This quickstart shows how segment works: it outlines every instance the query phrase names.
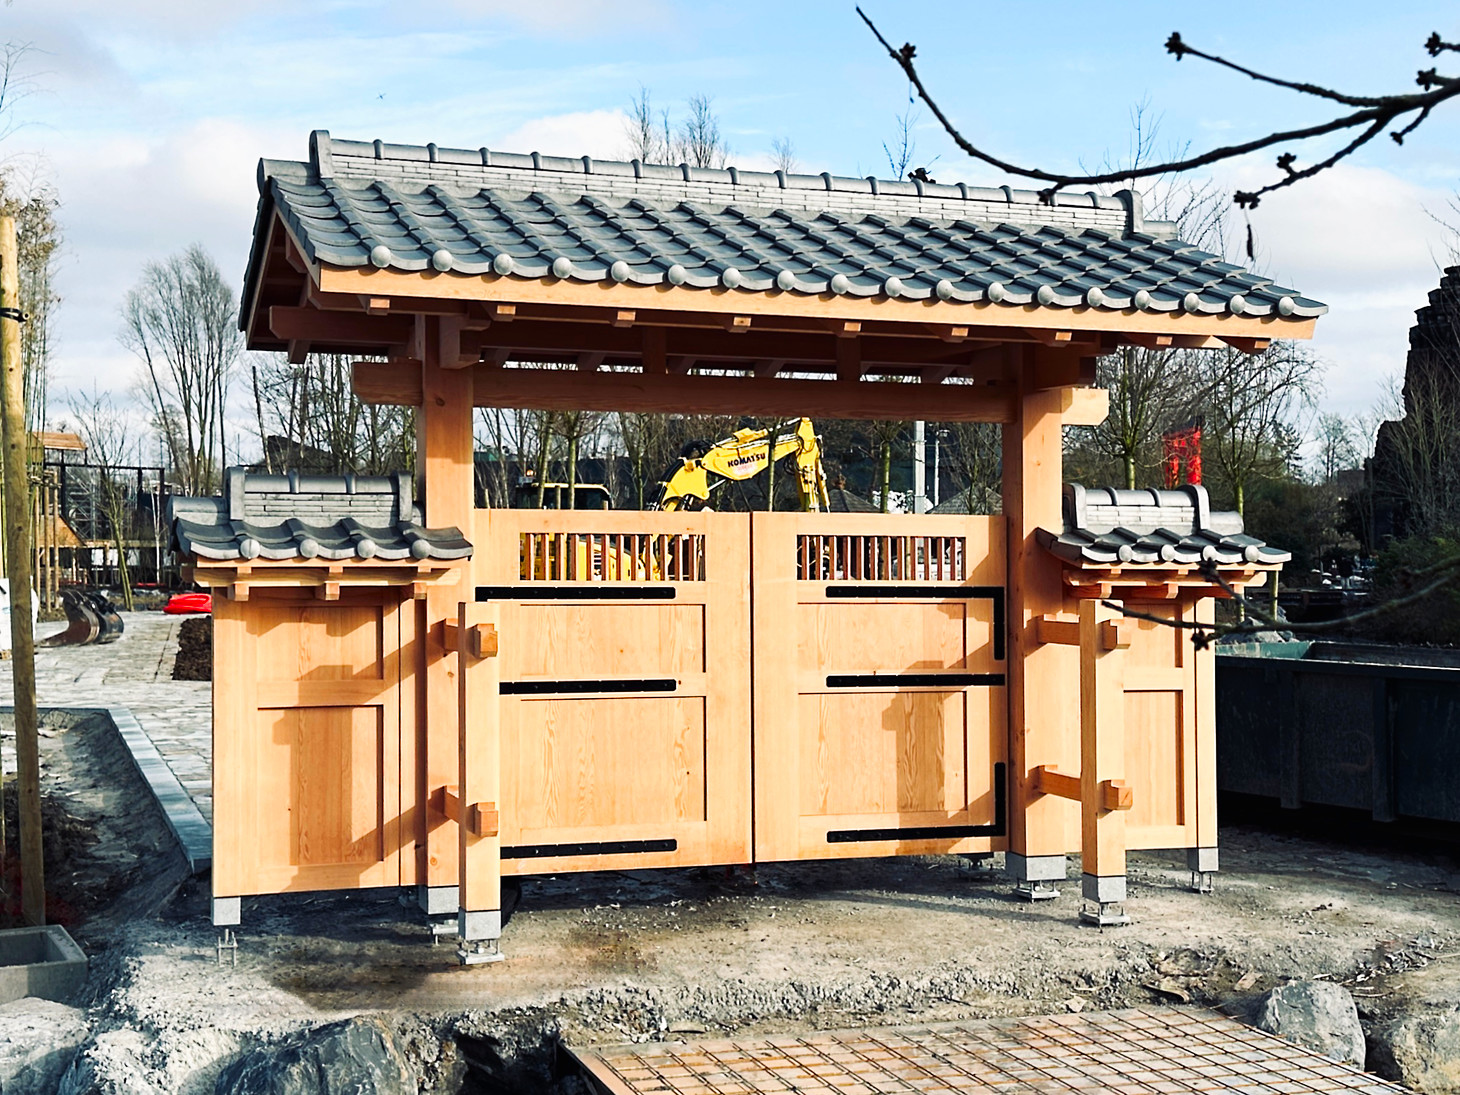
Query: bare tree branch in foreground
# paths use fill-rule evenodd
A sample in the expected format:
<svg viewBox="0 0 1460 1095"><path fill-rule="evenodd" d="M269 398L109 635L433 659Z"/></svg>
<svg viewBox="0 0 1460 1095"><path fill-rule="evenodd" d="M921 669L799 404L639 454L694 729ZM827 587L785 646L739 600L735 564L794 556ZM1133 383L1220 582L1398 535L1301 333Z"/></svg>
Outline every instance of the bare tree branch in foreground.
<svg viewBox="0 0 1460 1095"><path fill-rule="evenodd" d="M1411 581L1430 579L1409 592L1353 614L1334 620L1296 623L1278 619L1264 611L1223 578L1215 562L1203 562L1198 569L1203 576L1223 590L1231 600L1243 610L1243 619L1231 624L1205 624L1166 618L1126 607L1119 602L1103 599L1102 604L1128 618L1144 620L1175 628L1192 630L1194 647L1201 649L1228 635L1251 635L1263 631L1277 630L1305 634L1316 634L1343 629L1355 623L1379 617L1421 601L1451 584L1460 570L1460 554L1445 557L1430 565L1405 572L1404 577Z"/></svg>
<svg viewBox="0 0 1460 1095"><path fill-rule="evenodd" d="M910 43L894 48L859 6L859 15L955 143L967 154L1004 172L1050 183L1040 197L1049 203L1060 189L1071 186L1108 184L1190 170L1278 145L1358 129L1358 135L1332 155L1307 167L1297 168L1295 154L1285 151L1275 160L1284 177L1255 191L1237 191L1233 199L1241 208L1255 208L1263 195L1311 177L1336 164L1394 124L1408 118L1406 123L1390 133L1398 145L1443 102L1460 96L1460 77L1439 75L1435 68L1419 71L1416 82L1424 92L1378 96L1355 96L1317 85L1290 81L1263 74L1186 44L1177 32L1166 41L1166 49L1179 60L1189 54L1262 82L1357 109L1313 126L1277 132L1239 144L1217 147L1201 154L1138 168L1083 175L1067 175L1009 163L975 146L961 134L924 85L915 65L916 47ZM1460 43L1444 42L1436 31L1424 44L1430 56L1460 51Z"/></svg>

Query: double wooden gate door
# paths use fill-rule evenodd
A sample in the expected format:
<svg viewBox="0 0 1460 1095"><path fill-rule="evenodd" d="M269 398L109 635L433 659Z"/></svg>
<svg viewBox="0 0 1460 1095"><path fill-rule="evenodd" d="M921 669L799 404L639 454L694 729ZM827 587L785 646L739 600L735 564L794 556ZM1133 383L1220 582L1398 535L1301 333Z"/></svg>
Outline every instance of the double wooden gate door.
<svg viewBox="0 0 1460 1095"><path fill-rule="evenodd" d="M1004 539L1002 518L832 514L637 513L490 510L478 512L473 595L492 604L501 638L499 657L463 671L493 675L496 710L467 709L463 734L497 736L501 869L506 874L997 849L1005 822Z"/></svg>

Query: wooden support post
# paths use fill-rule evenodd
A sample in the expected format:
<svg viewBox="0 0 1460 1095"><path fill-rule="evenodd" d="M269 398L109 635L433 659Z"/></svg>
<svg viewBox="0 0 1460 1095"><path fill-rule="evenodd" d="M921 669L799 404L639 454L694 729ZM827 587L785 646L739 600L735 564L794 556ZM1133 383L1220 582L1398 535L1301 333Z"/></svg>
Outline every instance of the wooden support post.
<svg viewBox="0 0 1460 1095"><path fill-rule="evenodd" d="M27 445L24 398L16 224L13 216L0 217L0 308L14 310L11 318L0 318L0 368L3 372L3 464L5 508L11 519L5 522L13 661L13 693L18 775L18 810L22 884L22 914L27 925L45 924L45 891L41 823L40 781L33 629L31 611L32 584L30 528L23 516L29 511L27 493Z"/></svg>
<svg viewBox="0 0 1460 1095"><path fill-rule="evenodd" d="M416 878L427 914L448 914L458 909L458 836L455 822L429 809L426 789L457 783L459 710L457 657L444 644L444 623L457 617L460 592L452 587L429 587L423 600L416 601L423 652L416 664L424 673L424 689L418 709L415 792L422 823L415 835L423 860L417 864ZM421 347L423 399L417 424L417 470L426 523L431 527L455 526L471 536L474 486L472 414L474 370L452 369L442 354L450 340L442 338L440 317L417 316L417 341ZM483 795L484 800L500 801L497 795Z"/></svg>
<svg viewBox="0 0 1460 1095"><path fill-rule="evenodd" d="M457 953L465 965L501 960L497 942L502 930L500 818L495 804L501 801L500 748L498 705L498 664L495 654L497 605L460 601L454 634L460 644L453 655L458 665L457 798L452 812L457 823L459 874L458 934L463 948ZM493 637L490 643L482 642L485 635Z"/></svg>
<svg viewBox="0 0 1460 1095"><path fill-rule="evenodd" d="M1114 611L1096 600L1080 602L1080 644L1082 891L1086 904L1080 919L1106 927L1130 922L1122 907L1126 897L1126 850L1125 811L1131 803L1131 791L1125 784L1125 650L1129 643L1109 643Z"/></svg>
<svg viewBox="0 0 1460 1095"><path fill-rule="evenodd" d="M1209 643L1204 649L1196 649L1194 644L1186 643L1185 656L1193 659L1195 678L1193 700L1195 709L1196 821L1196 847L1188 850L1188 864L1192 874L1192 888L1200 892L1209 892L1213 883L1212 875L1218 870L1217 759L1215 716L1215 647ZM1202 597L1181 609L1181 619L1212 626L1215 619L1215 599Z"/></svg>
<svg viewBox="0 0 1460 1095"><path fill-rule="evenodd" d="M1007 867L1026 897L1055 896L1049 883L1065 878L1067 851L1076 844L1078 810L1056 797L1037 793L1033 770L1041 764L1075 770L1079 759L1078 653L1074 647L1040 642L1038 617L1059 615L1065 606L1060 569L1036 540L1036 530L1062 528L1062 395L1059 389L1040 390L1034 387L1033 369L1043 358L1070 351L1015 347L1011 364L1024 381L1013 421L1003 429L1003 504L1008 536L1008 666L1010 749L1012 779Z"/></svg>

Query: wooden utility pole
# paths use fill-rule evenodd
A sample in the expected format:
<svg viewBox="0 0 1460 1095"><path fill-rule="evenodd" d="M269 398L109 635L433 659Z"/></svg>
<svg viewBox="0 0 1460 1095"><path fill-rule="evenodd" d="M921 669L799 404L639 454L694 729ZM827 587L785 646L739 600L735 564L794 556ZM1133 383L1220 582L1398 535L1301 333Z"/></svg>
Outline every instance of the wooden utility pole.
<svg viewBox="0 0 1460 1095"><path fill-rule="evenodd" d="M0 398L3 409L3 467L5 508L10 517L5 529L7 552L13 661L14 711L18 768L19 822L22 881L22 912L27 925L45 924L45 897L39 773L39 756L32 615L31 534L25 517L30 511L27 496L27 446L21 342L22 314L20 310L16 225L13 216L0 218L0 371L3 375Z"/></svg>

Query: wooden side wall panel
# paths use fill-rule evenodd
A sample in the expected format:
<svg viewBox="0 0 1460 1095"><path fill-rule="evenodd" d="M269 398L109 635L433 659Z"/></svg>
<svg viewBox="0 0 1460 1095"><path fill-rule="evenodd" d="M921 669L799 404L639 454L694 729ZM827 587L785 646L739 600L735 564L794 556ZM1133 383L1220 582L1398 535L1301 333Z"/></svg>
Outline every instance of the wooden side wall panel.
<svg viewBox="0 0 1460 1095"><path fill-rule="evenodd" d="M217 599L215 654L215 896L399 885L402 878L401 859L413 850L412 833L402 824L401 605L395 593L349 591L333 604L281 594L257 595L246 602Z"/></svg>
<svg viewBox="0 0 1460 1095"><path fill-rule="evenodd" d="M1191 630L1133 618L1124 624L1132 643L1126 653L1124 709L1124 750L1127 780L1133 791L1133 805L1126 818L1126 839L1130 848L1184 848L1197 846L1199 747L1197 732L1201 703L1212 703L1210 692L1204 696L1197 687L1202 654L1194 649ZM1175 624L1193 619L1190 601L1129 601L1126 607L1144 614L1169 619Z"/></svg>

